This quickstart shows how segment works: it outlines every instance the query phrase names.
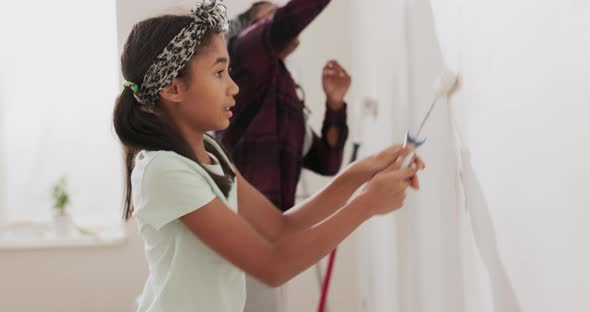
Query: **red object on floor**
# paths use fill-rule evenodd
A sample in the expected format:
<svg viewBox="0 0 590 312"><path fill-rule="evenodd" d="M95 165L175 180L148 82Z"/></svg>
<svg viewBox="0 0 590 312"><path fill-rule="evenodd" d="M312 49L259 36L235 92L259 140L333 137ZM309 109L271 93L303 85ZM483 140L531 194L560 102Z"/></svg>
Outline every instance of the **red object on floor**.
<svg viewBox="0 0 590 312"><path fill-rule="evenodd" d="M325 312L326 305L327 303L327 299L332 273L336 255L336 249L334 249L331 253L329 259L328 266L326 270L326 274L323 281L322 290L319 304L318 308L318 312Z"/></svg>
<svg viewBox="0 0 590 312"><path fill-rule="evenodd" d="M318 312L325 312L327 301L328 292L332 273L335 260L336 254L337 249L334 249L330 254L328 266L326 270L326 274L323 281L321 295L319 304L318 308ZM360 142L353 142L353 149L351 157L350 163L354 162L357 159L358 151L360 147Z"/></svg>

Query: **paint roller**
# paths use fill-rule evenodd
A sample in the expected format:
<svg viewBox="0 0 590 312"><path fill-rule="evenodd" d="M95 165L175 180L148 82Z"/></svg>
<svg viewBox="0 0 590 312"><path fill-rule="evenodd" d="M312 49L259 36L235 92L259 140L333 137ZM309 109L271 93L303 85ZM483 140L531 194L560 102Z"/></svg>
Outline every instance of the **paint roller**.
<svg viewBox="0 0 590 312"><path fill-rule="evenodd" d="M408 129L405 133L403 146L405 147L410 144L413 145L416 149L426 142L425 138L421 139L420 135L436 104L442 98L448 97L458 89L458 75L445 68L436 80L433 86L434 97L428 111L419 126L416 132L416 135L412 135ZM411 163L416 152L414 151L403 160L402 168L408 167Z"/></svg>
<svg viewBox="0 0 590 312"><path fill-rule="evenodd" d="M406 130L403 146L407 146L408 144L412 144L417 148L423 144L427 140L423 139L418 139L437 102L442 98L450 96L457 89L458 83L458 79L457 75L450 71L445 69L435 81L433 88L434 92L434 97L429 109L422 121L416 133L416 136L411 136L410 132ZM376 118L378 105L376 99L369 97L364 99L360 114L360 122L361 124L353 135L353 149L350 162L354 162L357 158L362 136L363 123L367 121L368 117ZM327 297L336 255L336 249L331 252L326 271L326 275L322 284L320 299L317 312L326 312ZM404 161L402 168L409 166L416 152L412 152Z"/></svg>

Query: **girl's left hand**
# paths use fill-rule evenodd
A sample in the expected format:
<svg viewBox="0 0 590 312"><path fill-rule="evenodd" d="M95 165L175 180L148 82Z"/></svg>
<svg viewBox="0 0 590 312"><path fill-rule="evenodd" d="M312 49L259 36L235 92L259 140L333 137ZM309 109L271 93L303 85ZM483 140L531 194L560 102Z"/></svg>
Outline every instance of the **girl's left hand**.
<svg viewBox="0 0 590 312"><path fill-rule="evenodd" d="M351 84L351 78L343 67L342 68L338 62L334 60L329 60L323 69L322 76L322 85L327 98L327 104L330 109L337 111L343 107L344 103L344 97L349 89Z"/></svg>

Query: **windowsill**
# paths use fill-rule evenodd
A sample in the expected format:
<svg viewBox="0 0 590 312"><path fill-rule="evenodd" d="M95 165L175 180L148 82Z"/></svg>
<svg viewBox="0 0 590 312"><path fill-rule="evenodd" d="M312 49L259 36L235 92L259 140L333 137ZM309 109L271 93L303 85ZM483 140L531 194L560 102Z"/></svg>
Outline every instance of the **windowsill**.
<svg viewBox="0 0 590 312"><path fill-rule="evenodd" d="M123 245L126 241L127 237L124 224L118 224L106 227L83 227L74 226L70 234L62 236L57 236L55 232L55 228L52 223L26 222L16 222L0 226L0 251L13 250L34 250L64 248L85 248L108 247Z"/></svg>

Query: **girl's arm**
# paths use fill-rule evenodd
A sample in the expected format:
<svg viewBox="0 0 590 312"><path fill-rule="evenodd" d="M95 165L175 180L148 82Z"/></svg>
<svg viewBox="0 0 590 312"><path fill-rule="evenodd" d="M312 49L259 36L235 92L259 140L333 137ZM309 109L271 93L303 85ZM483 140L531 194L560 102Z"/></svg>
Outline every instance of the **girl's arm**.
<svg viewBox="0 0 590 312"><path fill-rule="evenodd" d="M244 271L271 286L277 286L282 284L314 264L326 255L362 223L374 214L388 212L395 208L401 207L409 179L415 175L416 169L410 168L399 170L401 159L375 176L360 195L319 223L309 228L292 231L285 231L279 227L261 227L259 223L249 223L255 215L245 216L235 214L218 199L180 218L188 228L213 250ZM348 189L353 183L347 181L357 178L348 171L339 175L331 185L339 185ZM268 209L259 211L261 217L277 209L266 205ZM320 193L329 193L330 185ZM248 194L252 198L258 195ZM272 240L273 232L276 236ZM269 224L282 224L269 222Z"/></svg>
<svg viewBox="0 0 590 312"><path fill-rule="evenodd" d="M310 228L328 217L343 206L357 188L371 177L357 164L349 167L340 175L329 183L323 190L304 202L297 205L283 214L274 204L258 191L236 170L238 190L238 213L258 232L270 241L276 241L282 236L298 230Z"/></svg>
<svg viewBox="0 0 590 312"><path fill-rule="evenodd" d="M358 198L343 208L320 225L307 230L282 237L273 242L267 239L262 235L243 218L231 211L217 198L205 206L181 218L184 223L199 239L224 258L245 272L270 286L276 287L284 283L318 261L326 255L363 222L371 216L371 211L365 207L362 199Z"/></svg>
<svg viewBox="0 0 590 312"><path fill-rule="evenodd" d="M411 149L403 149L398 145L393 145L379 153L365 158L353 163L344 169L342 173L333 180L322 190L303 202L290 209L282 215L282 219L276 216L279 212L270 212L274 206L268 200L266 204L248 200L239 201L240 210L252 217L246 218L253 224L257 224L257 228L273 228L273 239L279 235L312 227L326 218L342 207L359 187L370 179L378 172L395 161L408 155ZM417 157L414 162L417 169L420 170L424 168L424 163ZM419 189L419 182L417 177L412 177L411 186L415 189ZM248 182L242 181L243 188L248 188ZM257 217L267 213L269 217ZM240 198L240 187L238 183L238 193ZM245 189L243 193L252 193Z"/></svg>

